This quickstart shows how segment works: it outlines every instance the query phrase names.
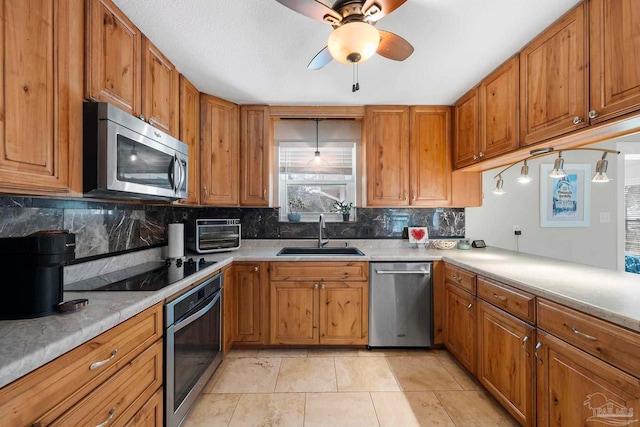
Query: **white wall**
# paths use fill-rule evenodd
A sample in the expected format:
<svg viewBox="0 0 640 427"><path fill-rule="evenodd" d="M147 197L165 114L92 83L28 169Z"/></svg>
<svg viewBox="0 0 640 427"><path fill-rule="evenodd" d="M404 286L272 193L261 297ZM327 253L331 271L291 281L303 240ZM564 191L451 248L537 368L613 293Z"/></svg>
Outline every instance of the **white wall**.
<svg viewBox="0 0 640 427"><path fill-rule="evenodd" d="M619 265L618 261L623 255L619 250L617 227L618 217L618 197L617 185L624 185L617 177L618 156L610 153L607 158L609 162L608 175L614 181L599 184L591 183L590 227L550 228L540 226L540 163L552 164L558 154L554 154L529 161L529 175L533 178L529 184L521 184L517 181L522 163L513 167L503 174L505 194L500 196L494 195L495 181L494 177L502 168L483 172L483 206L476 208L466 208L466 237L473 239L483 239L488 245L512 250L516 250L516 238L513 232L513 225L519 225L523 233L518 239L518 245L521 252L611 269L617 269ZM591 175L595 174L595 163L600 158L602 153L585 151L567 151L562 154L566 164L581 164L586 163L591 165ZM593 145L594 148L609 148L616 149L616 143L612 141ZM610 223L600 223L601 213L609 213Z"/></svg>

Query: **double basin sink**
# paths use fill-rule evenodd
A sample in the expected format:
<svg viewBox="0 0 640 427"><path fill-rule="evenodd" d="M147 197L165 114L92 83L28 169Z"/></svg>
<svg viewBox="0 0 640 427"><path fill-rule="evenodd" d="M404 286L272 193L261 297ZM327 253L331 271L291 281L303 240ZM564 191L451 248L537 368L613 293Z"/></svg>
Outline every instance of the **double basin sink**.
<svg viewBox="0 0 640 427"><path fill-rule="evenodd" d="M365 254L356 247L324 247L320 248L300 247L283 247L277 254L277 256L295 255L296 256L304 255L315 256L320 256L324 255L329 256L338 256L342 255L347 256L362 256Z"/></svg>

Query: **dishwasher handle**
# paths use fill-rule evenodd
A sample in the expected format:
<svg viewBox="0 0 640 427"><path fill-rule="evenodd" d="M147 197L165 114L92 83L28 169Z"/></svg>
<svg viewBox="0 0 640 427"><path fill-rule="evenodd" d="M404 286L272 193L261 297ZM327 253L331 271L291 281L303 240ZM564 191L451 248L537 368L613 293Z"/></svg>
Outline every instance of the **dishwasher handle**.
<svg viewBox="0 0 640 427"><path fill-rule="evenodd" d="M376 269L375 272L380 275L389 274L416 274L423 275L427 276L431 274L429 270L380 270Z"/></svg>

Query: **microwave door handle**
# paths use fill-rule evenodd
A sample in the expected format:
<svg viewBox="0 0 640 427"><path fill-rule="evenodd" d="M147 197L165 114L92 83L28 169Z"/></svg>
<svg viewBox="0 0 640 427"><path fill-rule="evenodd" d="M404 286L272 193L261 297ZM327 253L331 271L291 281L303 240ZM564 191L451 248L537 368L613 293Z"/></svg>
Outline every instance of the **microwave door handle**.
<svg viewBox="0 0 640 427"><path fill-rule="evenodd" d="M179 158L174 153L174 162L173 160L176 179L174 181L174 193L178 193L177 192L179 188L181 179L182 179L182 175L181 171Z"/></svg>
<svg viewBox="0 0 640 427"><path fill-rule="evenodd" d="M176 175L175 156L171 161L169 168L169 178L171 187L175 192L175 181Z"/></svg>
<svg viewBox="0 0 640 427"><path fill-rule="evenodd" d="M180 177L176 191L179 192L181 189L186 180L186 168L183 164L182 160L178 158L177 157L177 161L178 167L180 171Z"/></svg>

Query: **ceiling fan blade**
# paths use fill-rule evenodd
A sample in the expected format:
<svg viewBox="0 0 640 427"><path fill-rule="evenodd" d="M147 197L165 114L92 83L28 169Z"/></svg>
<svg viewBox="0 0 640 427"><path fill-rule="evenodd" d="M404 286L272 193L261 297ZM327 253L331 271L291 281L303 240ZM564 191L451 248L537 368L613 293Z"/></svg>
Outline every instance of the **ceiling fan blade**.
<svg viewBox="0 0 640 427"><path fill-rule="evenodd" d="M279 3L289 8L294 11L311 18L322 22L329 23L335 22L337 23L341 22L342 18L340 14L335 11L318 0L275 0ZM324 19L328 16L329 20Z"/></svg>
<svg viewBox="0 0 640 427"><path fill-rule="evenodd" d="M402 61L408 58L413 53L414 49L412 45L405 39L393 33L387 31L379 30L381 38L380 43L376 52L378 54L386 58L398 61Z"/></svg>
<svg viewBox="0 0 640 427"><path fill-rule="evenodd" d="M407 1L405 0L366 0L363 5L362 10L364 15L367 16L368 14L370 21L377 21L383 17L391 13L402 5ZM371 9L373 5L376 9Z"/></svg>
<svg viewBox="0 0 640 427"><path fill-rule="evenodd" d="M323 67L333 60L331 55L327 46L319 52L310 62L308 65L308 69L317 70Z"/></svg>

